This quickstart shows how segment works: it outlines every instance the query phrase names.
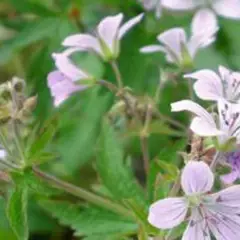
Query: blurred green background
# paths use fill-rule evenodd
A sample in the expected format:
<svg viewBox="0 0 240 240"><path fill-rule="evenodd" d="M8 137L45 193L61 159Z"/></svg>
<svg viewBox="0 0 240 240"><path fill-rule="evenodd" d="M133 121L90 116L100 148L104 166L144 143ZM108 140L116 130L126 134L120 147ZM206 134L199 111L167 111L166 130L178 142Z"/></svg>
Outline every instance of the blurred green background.
<svg viewBox="0 0 240 240"><path fill-rule="evenodd" d="M51 54L62 50L61 43L67 35L79 32L93 32L98 22L105 16L123 12L128 19L144 11L139 3L133 0L0 0L0 82L5 82L13 76L19 76L27 81L29 95L38 95L38 104L34 116L42 124L50 119L56 121L57 127L57 134L51 146L51 150L57 153L59 157L48 166L48 170L65 179L92 190L94 185L97 189L98 177L95 171L94 155L102 117L111 107L114 100L113 95L102 89L98 88L90 89L82 93L78 93L70 98L67 102L58 109L54 109L46 81L47 75L55 67L51 58ZM139 54L139 48L145 45L155 43L157 34L171 27L182 26L190 33L191 13L176 13L164 11L163 17L157 21L153 13L147 13L143 21L130 32L122 41L119 63L123 78L124 84L132 88L135 93L140 96L145 95L154 96L159 79L159 68L169 69L162 54L144 55ZM196 69L207 68L217 69L220 64L228 66L236 70L240 68L240 50L239 46L240 38L240 22L220 18L220 29L216 43L198 54L195 65ZM56 240L75 239L72 230L59 224L46 209L41 208L34 198L29 205L29 221L31 233L31 239L35 240L42 239ZM164 160L172 161L169 153L177 139L169 135L164 126L159 125L150 139L150 152L152 157L159 156L164 156ZM177 83L168 83L162 93L159 109L165 114L171 115L169 105L173 101L188 97L188 92L185 81L179 78ZM77 62L91 73L100 78L110 81L114 81L114 76L109 66L101 61L98 57L90 54L82 54L77 57ZM123 133L127 152L134 158L134 168L137 175L142 182L142 166L140 146L138 138L130 136L130 130ZM15 238L8 226L4 208L4 199L0 200L0 239L14 240ZM118 122L120 128L124 122Z"/></svg>

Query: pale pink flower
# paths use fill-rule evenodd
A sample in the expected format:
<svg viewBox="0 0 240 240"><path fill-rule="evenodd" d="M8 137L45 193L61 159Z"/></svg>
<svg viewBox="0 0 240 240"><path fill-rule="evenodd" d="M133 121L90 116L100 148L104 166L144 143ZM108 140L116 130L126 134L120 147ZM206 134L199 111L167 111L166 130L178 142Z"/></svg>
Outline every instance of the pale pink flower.
<svg viewBox="0 0 240 240"><path fill-rule="evenodd" d="M160 34L157 38L161 45L152 45L141 48L140 50L142 53L165 52L167 61L171 63L175 63L180 66L188 64L190 62L191 64L199 49L208 47L210 45L216 40L216 34L218 30L216 19L214 17L212 12L208 10L201 10L195 17L191 25L192 34L188 41L184 28L173 28L166 31ZM203 29L203 24L205 26Z"/></svg>
<svg viewBox="0 0 240 240"><path fill-rule="evenodd" d="M190 78L197 79L196 83L194 84L194 88L196 95L200 98L204 100L211 100L216 101L220 99L224 99L231 102L239 102L240 98L240 73L236 72L232 72L232 71L220 65L219 70L219 74L216 74L214 71L205 69L206 70L201 70L196 72L185 75L185 78Z"/></svg>
<svg viewBox="0 0 240 240"><path fill-rule="evenodd" d="M182 237L182 240L210 240L212 235L219 240L236 240L240 239L240 186L233 186L214 194L207 194L211 190L214 184L214 176L207 164L202 162L191 161L184 167L181 178L181 185L185 195L184 197L175 197L163 199L156 202L150 206L148 220L155 227L162 229L170 229L175 227L182 223L183 221L188 220L188 225ZM190 217L187 216L190 210Z"/></svg>
<svg viewBox="0 0 240 240"><path fill-rule="evenodd" d="M210 137L217 136L220 144L224 144L229 140L235 138L238 145L240 142L240 104L233 104L228 102L224 100L218 100L218 118L217 120L208 112L202 107L198 104L190 100L183 100L170 104L173 112L185 111L189 111L195 115L197 115L193 119L191 123L190 128L193 132L200 136Z"/></svg>
<svg viewBox="0 0 240 240"><path fill-rule="evenodd" d="M83 51L92 51L100 55L103 59L108 61L117 58L119 54L120 46L120 41L128 31L142 20L143 14L138 15L138 16L131 19L121 26L123 18L123 14L121 13L114 16L109 16L105 18L101 21L97 27L96 32L96 37L88 34L76 34L68 37L63 41L63 45L69 47L75 47Z"/></svg>
<svg viewBox="0 0 240 240"><path fill-rule="evenodd" d="M91 80L94 78L93 77L74 65L70 58L69 58L72 53L76 51L76 49L68 49L68 50L62 53L54 53L53 56L57 70L54 71L48 74L48 86L54 99L54 106L58 106L63 102L72 94L75 92L83 90L87 88L87 86L85 83L81 84L82 79L83 80Z"/></svg>
<svg viewBox="0 0 240 240"><path fill-rule="evenodd" d="M162 6L169 9L174 10L179 10L181 11L199 9L203 8L207 8L216 14L227 18L240 19L240 1L238 0L162 0Z"/></svg>
<svg viewBox="0 0 240 240"><path fill-rule="evenodd" d="M140 1L147 12L148 11L155 11L156 17L159 18L161 17L162 12L162 8L161 1L163 0L140 0Z"/></svg>

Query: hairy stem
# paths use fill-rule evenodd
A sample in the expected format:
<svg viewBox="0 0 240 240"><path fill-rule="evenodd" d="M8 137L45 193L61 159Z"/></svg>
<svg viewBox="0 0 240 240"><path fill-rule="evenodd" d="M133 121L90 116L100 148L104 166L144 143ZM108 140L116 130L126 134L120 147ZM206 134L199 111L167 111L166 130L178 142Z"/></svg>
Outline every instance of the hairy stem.
<svg viewBox="0 0 240 240"><path fill-rule="evenodd" d="M112 211L118 214L120 214L129 217L133 217L130 211L116 203L115 203L110 200L96 195L86 190L72 184L66 182L57 178L56 177L42 171L36 167L33 167L33 171L35 174L37 176L43 180L47 182L52 186L56 188L64 191L84 200L88 201L90 203L94 204Z"/></svg>
<svg viewBox="0 0 240 240"><path fill-rule="evenodd" d="M111 65L116 77L117 82L119 89L122 89L123 88L123 84L121 75L118 65L116 61L111 61Z"/></svg>

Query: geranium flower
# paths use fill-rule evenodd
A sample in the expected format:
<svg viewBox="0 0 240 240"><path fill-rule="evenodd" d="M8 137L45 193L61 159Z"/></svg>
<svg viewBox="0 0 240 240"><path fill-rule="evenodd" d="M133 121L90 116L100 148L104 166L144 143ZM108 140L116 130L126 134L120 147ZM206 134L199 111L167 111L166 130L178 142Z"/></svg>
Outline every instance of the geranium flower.
<svg viewBox="0 0 240 240"><path fill-rule="evenodd" d="M97 27L96 33L96 37L88 34L76 34L68 37L63 41L63 45L69 47L75 47L80 49L83 51L92 51L96 53L101 56L104 60L109 61L117 58L119 54L120 45L120 41L127 32L134 26L142 20L143 14L138 15L138 16L131 19L127 22L121 26L123 18L123 14L121 13L114 16L109 16L105 18L101 21Z"/></svg>
<svg viewBox="0 0 240 240"><path fill-rule="evenodd" d="M196 83L194 84L194 88L196 95L200 98L204 100L210 100L217 101L220 99L224 99L231 102L239 102L240 98L240 73L236 72L232 72L232 71L220 65L219 70L219 75L214 72L215 71L209 70L201 70L190 74L186 74L185 76L186 78L190 78L197 79Z"/></svg>
<svg viewBox="0 0 240 240"><path fill-rule="evenodd" d="M208 10L202 10L194 17L191 28L192 34L188 41L184 28L173 28L166 31L160 34L157 38L161 45L152 45L141 48L140 51L143 53L163 52L166 54L166 58L168 62L176 64L180 66L191 65L199 49L204 48L208 46L213 43L216 39L216 33L218 29L217 23L212 12Z"/></svg>
<svg viewBox="0 0 240 240"><path fill-rule="evenodd" d="M181 185L185 195L184 197L175 197L163 199L156 202L151 205L149 211L148 221L154 226L161 229L170 229L175 227L182 223L183 221L188 220L188 225L183 235L182 240L210 240L212 235L217 239L226 240L238 240L240 236L240 186L233 186L214 194L207 194L211 190L214 184L214 176L207 164L202 162L191 161L184 167L181 178ZM187 218L189 211L191 216Z"/></svg>
<svg viewBox="0 0 240 240"><path fill-rule="evenodd" d="M214 117L198 104L190 100L183 100L178 102L171 104L172 111L174 112L185 111L189 111L197 116L193 118L191 123L190 128L193 132L200 136L208 136L210 137L217 136L220 144L222 145L232 139L236 139L236 143L239 144L240 142L240 104L232 104L226 101L222 100L218 100L218 119L216 123Z"/></svg>
<svg viewBox="0 0 240 240"><path fill-rule="evenodd" d="M239 19L240 17L240 7L239 0L162 0L162 5L166 8L173 10L191 10L201 8L207 8L213 12L215 14L228 18Z"/></svg>
<svg viewBox="0 0 240 240"><path fill-rule="evenodd" d="M62 53L54 53L53 56L57 70L54 71L48 74L48 86L54 99L54 106L58 106L64 101L72 94L75 92L83 90L87 88L87 85L84 83L80 84L82 80L91 80L94 78L93 77L74 65L69 58L72 53L76 51L76 49L70 49Z"/></svg>

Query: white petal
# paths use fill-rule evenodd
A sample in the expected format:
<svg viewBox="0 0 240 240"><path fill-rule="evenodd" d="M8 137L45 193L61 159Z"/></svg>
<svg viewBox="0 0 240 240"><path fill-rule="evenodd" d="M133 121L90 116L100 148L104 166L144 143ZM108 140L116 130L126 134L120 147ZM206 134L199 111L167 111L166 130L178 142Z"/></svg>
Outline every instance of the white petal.
<svg viewBox="0 0 240 240"><path fill-rule="evenodd" d="M171 29L166 31L159 35L158 36L158 40L169 50L175 54L178 60L181 59L182 51L182 45L186 45L186 34L183 28L173 28Z"/></svg>
<svg viewBox="0 0 240 240"><path fill-rule="evenodd" d="M200 118L202 119L201 121L202 123L205 122L204 126L208 125L208 127L206 128L210 129L212 128L214 132L216 131L217 127L212 116L203 108L198 104L190 100L183 100L171 104L172 112L187 111L189 111L195 114ZM199 121L198 118L195 118L195 122L196 121L192 126L192 127L197 125L195 124L200 122ZM219 133L220 135L220 132Z"/></svg>
<svg viewBox="0 0 240 240"><path fill-rule="evenodd" d="M191 56L194 57L200 48L204 48L212 44L216 39L216 34L219 28L217 22L216 16L213 11L212 11L208 9L200 9L195 15L192 22L192 35L188 44L188 49Z"/></svg>
<svg viewBox="0 0 240 240"><path fill-rule="evenodd" d="M77 35L72 35L66 38L65 39L62 44L64 45L62 46L76 47L80 48L83 50L89 51L91 50L97 52L98 54L102 54L101 51L101 49L98 40L94 37L90 35L86 34L75 34Z"/></svg>
<svg viewBox="0 0 240 240"><path fill-rule="evenodd" d="M233 104L223 99L220 99L218 102L218 109L220 122L220 126L221 130L225 133L226 136L224 140L226 140L231 137L236 137L237 139L237 143L239 143L240 141L240 104Z"/></svg>
<svg viewBox="0 0 240 240"><path fill-rule="evenodd" d="M156 9L155 8L159 0L141 0L142 3L144 8L149 11L150 10Z"/></svg>
<svg viewBox="0 0 240 240"><path fill-rule="evenodd" d="M69 49L62 53L55 53L54 52L53 57L55 60L55 64L59 71L63 73L66 76L73 81L77 81L83 79L87 79L91 77L81 69L76 67L71 61L68 56L73 52L76 50L72 49Z"/></svg>
<svg viewBox="0 0 240 240"><path fill-rule="evenodd" d="M183 198L165 198L167 199L160 200L156 202L150 206L148 219L149 223L158 228L163 229L167 229L172 228L178 225L183 222L186 216L188 208L187 201Z"/></svg>
<svg viewBox="0 0 240 240"><path fill-rule="evenodd" d="M192 212L188 226L183 235L182 240L211 240L209 232L209 230L206 226L206 220L204 219L203 218L197 208L193 209L192 208Z"/></svg>
<svg viewBox="0 0 240 240"><path fill-rule="evenodd" d="M0 159L2 159L6 158L7 154L7 152L5 150L1 149L0 152Z"/></svg>
<svg viewBox="0 0 240 240"><path fill-rule="evenodd" d="M240 211L240 185L236 185L227 188L219 192L212 195L215 199L218 199L218 203L222 205L225 205L231 207L237 207Z"/></svg>
<svg viewBox="0 0 240 240"><path fill-rule="evenodd" d="M239 0L218 0L213 3L213 8L219 15L230 18L239 19L240 17L240 4Z"/></svg>
<svg viewBox="0 0 240 240"><path fill-rule="evenodd" d="M202 70L189 74L187 74L183 77L188 78L192 78L198 80L194 85L194 89L197 96L202 99L205 100L218 100L218 99L223 97L223 88L221 80L218 75L214 72L210 70Z"/></svg>
<svg viewBox="0 0 240 240"><path fill-rule="evenodd" d="M168 8L174 10L191 10L195 8L199 5L198 2L198 0L197 1L193 0L162 0L162 5L166 8Z"/></svg>
<svg viewBox="0 0 240 240"><path fill-rule="evenodd" d="M161 52L165 52L165 48L159 45L150 45L148 46L142 47L140 50L141 53L148 53Z"/></svg>
<svg viewBox="0 0 240 240"><path fill-rule="evenodd" d="M133 27L140 22L143 18L144 14L142 13L126 22L127 23L123 24L119 31L119 39L120 39Z"/></svg>
<svg viewBox="0 0 240 240"><path fill-rule="evenodd" d="M214 176L208 165L205 162L189 161L185 167L184 167L181 178L181 184L184 191L187 195L193 194L196 193L205 193L211 190L214 182Z"/></svg>
<svg viewBox="0 0 240 240"><path fill-rule="evenodd" d="M208 220L207 220L209 228L217 240L238 240L240 237L240 220L239 216L232 214L223 214L220 212L215 212L209 211L208 216L207 215Z"/></svg>
<svg viewBox="0 0 240 240"><path fill-rule="evenodd" d="M209 123L206 119L199 117L194 117L192 121L190 127L191 130L196 134L203 137L207 137L220 136L224 135L224 132L221 131L214 126L210 124Z"/></svg>
<svg viewBox="0 0 240 240"><path fill-rule="evenodd" d="M120 29L120 25L123 19L123 14L121 13L115 16L109 16L103 19L99 24L97 28L98 34L101 39L106 43L109 49L113 52L114 52L114 46L116 41L117 41L119 29Z"/></svg>
<svg viewBox="0 0 240 240"><path fill-rule="evenodd" d="M210 29L214 30L218 29L218 25L216 16L214 12L212 10L208 9L200 9L194 16L193 20L192 21L192 34L194 35L205 34L203 33L210 30Z"/></svg>

